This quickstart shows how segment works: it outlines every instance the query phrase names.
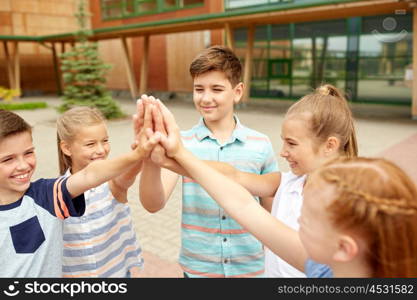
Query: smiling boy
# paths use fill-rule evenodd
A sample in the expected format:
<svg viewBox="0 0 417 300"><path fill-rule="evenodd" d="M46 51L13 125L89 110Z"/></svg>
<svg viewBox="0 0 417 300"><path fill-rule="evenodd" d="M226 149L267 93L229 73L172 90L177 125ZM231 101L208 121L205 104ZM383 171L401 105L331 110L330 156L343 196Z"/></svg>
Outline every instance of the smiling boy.
<svg viewBox="0 0 417 300"><path fill-rule="evenodd" d="M201 117L199 123L188 131L182 132L183 144L192 152L201 159L228 163L242 171L259 174L277 172L277 165L269 138L265 135L242 125L234 112L234 105L240 102L243 92L243 84L240 80L242 69L240 61L230 49L222 46L213 46L203 51L192 61L190 68L190 73L193 79L193 102ZM230 217L207 193L202 187L190 178L182 176L182 244L179 262L183 269L185 277L251 277L262 276L264 272L264 253L262 244ZM150 161L145 161L140 184L140 198L143 205L149 212L156 212L164 207L174 188L179 176L169 170L161 169ZM253 201L260 201L257 197Z"/></svg>

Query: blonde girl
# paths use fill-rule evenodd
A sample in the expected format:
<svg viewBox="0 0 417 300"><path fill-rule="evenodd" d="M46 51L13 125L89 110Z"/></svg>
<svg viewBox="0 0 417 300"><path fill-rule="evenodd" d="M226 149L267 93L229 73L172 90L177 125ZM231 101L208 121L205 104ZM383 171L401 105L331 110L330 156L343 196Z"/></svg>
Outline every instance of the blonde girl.
<svg viewBox="0 0 417 300"><path fill-rule="evenodd" d="M341 157L325 164L311 173L304 189L304 200L300 220L300 228L298 232L276 219L252 199L252 195L243 187L198 159L182 146L179 130L172 115L163 104L159 103L167 130L167 136L162 136L161 143L169 157L173 158L237 221L276 254L293 266L311 277L417 277L417 196L416 187L403 171L392 163L383 159L351 158Z"/></svg>
<svg viewBox="0 0 417 300"><path fill-rule="evenodd" d="M84 216L80 218L68 218L64 223L63 277L135 277L139 276L143 261L132 222L129 207L127 203L127 190L133 183L141 167L141 162L137 162L121 175L84 193L86 204L86 210ZM109 139L104 118L98 110L90 107L76 107L64 113L57 121L58 150L60 174L67 176L78 172L95 160L105 160L109 154L110 148Z"/></svg>

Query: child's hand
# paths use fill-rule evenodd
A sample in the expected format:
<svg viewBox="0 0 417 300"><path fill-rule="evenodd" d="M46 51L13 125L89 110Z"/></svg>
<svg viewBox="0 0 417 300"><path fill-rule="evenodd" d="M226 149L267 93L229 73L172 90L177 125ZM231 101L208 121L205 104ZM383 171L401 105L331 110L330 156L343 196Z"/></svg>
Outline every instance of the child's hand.
<svg viewBox="0 0 417 300"><path fill-rule="evenodd" d="M162 146L158 145L152 150L150 157L150 158L152 161L152 162L161 167L163 167L163 164L166 159L168 159L166 156L165 150Z"/></svg>
<svg viewBox="0 0 417 300"><path fill-rule="evenodd" d="M142 95L140 99L137 100L136 105L136 112L137 113L132 116L133 129L134 133L134 141L131 147L133 151L136 148L137 144L140 139L139 135L142 128L143 128L144 124L145 106L148 101L148 96L146 95Z"/></svg>
<svg viewBox="0 0 417 300"><path fill-rule="evenodd" d="M152 128L152 119L153 111L157 109L154 104L147 101L142 101L146 103L143 103L137 106L141 110L137 117L134 127L135 133L135 144L131 147L139 154L144 158L148 158L151 152L154 148L160 141L162 134L159 132L155 133ZM141 112L144 111L144 113Z"/></svg>
<svg viewBox="0 0 417 300"><path fill-rule="evenodd" d="M168 134L164 135L161 135L161 144L165 149L167 157L175 157L178 153L183 147L181 140L180 131L178 126L173 115L160 100L157 100L157 105L162 115L163 126Z"/></svg>

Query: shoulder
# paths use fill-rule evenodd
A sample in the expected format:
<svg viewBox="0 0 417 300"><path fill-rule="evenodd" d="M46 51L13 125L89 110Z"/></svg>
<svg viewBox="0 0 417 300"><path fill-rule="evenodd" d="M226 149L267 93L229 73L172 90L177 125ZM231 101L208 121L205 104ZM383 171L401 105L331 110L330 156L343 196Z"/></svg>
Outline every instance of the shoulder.
<svg viewBox="0 0 417 300"><path fill-rule="evenodd" d="M310 259L308 259L305 264L305 274L310 278L328 278L333 277L333 275L332 271L328 265L316 263L316 262Z"/></svg>
<svg viewBox="0 0 417 300"><path fill-rule="evenodd" d="M181 130L180 133L180 134L183 139L186 138L191 138L195 136L201 126L198 124L196 124L196 125L189 129L185 130Z"/></svg>
<svg viewBox="0 0 417 300"><path fill-rule="evenodd" d="M240 129L245 133L246 137L249 141L263 141L267 143L270 143L270 140L268 136L258 131L245 126L241 124L240 125Z"/></svg>
<svg viewBox="0 0 417 300"><path fill-rule="evenodd" d="M290 171L286 171L288 172L282 172L281 175L281 181L279 189L286 189L289 187L293 189L295 189L302 188L304 184L306 177L305 175L300 175L302 176L296 175Z"/></svg>
<svg viewBox="0 0 417 300"><path fill-rule="evenodd" d="M27 190L25 194L29 194L29 195L37 192L41 190L45 190L52 189L54 184L59 180L57 179L63 178L61 177L57 178L47 179L42 178L37 180L33 182L32 181L28 190Z"/></svg>

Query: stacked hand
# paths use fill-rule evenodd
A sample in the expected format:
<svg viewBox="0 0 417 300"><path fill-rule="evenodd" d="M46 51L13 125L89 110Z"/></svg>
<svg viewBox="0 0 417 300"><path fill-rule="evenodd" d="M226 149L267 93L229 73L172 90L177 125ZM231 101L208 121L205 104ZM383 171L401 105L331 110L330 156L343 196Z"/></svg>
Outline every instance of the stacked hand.
<svg viewBox="0 0 417 300"><path fill-rule="evenodd" d="M146 157L151 159L156 164L162 166L179 152L182 147L182 145L178 126L172 114L160 100L156 99L152 96L142 95L140 99L137 100L137 110L135 115L133 115L133 124L134 128L135 142L132 146L134 150L137 146L142 147L144 152L146 153Z"/></svg>

